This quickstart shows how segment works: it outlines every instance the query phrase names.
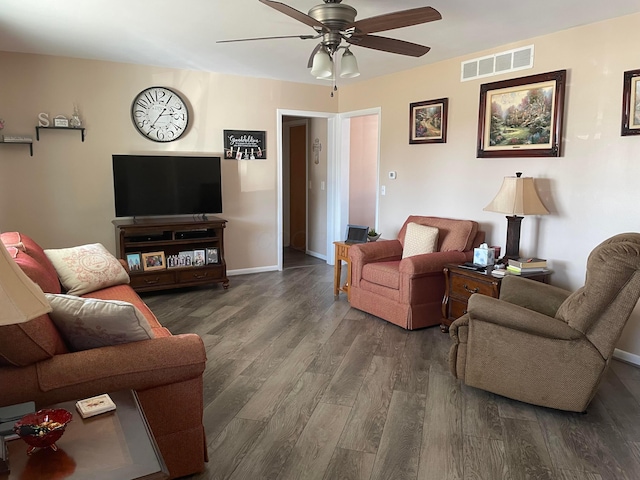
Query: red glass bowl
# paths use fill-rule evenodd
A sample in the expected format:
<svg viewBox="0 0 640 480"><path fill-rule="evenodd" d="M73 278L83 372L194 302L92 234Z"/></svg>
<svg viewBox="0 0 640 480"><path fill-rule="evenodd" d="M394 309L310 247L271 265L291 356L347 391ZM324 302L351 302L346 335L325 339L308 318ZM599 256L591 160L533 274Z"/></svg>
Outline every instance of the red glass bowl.
<svg viewBox="0 0 640 480"><path fill-rule="evenodd" d="M57 450L55 442L59 440L63 434L67 425L72 419L72 414L68 411L64 409L43 409L31 414L27 414L14 424L14 430L29 446L27 450L27 454L31 454L36 448L50 448L55 451ZM46 422L55 422L60 425L42 434L25 434L24 432L29 429L20 427L31 427L34 429L40 429L48 423Z"/></svg>

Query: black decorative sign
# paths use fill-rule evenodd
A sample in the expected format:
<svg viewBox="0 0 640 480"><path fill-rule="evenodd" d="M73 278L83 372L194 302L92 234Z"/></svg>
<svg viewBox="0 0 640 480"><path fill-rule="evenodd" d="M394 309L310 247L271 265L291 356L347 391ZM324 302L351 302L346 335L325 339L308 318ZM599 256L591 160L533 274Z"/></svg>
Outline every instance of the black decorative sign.
<svg viewBox="0 0 640 480"><path fill-rule="evenodd" d="M224 159L249 160L264 160L267 158L266 145L266 131L224 130Z"/></svg>

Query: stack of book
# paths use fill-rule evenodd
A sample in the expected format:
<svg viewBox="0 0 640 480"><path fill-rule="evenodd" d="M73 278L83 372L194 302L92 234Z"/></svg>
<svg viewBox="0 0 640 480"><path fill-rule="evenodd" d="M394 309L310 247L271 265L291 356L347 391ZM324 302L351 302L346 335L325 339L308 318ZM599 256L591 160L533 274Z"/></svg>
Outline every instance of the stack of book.
<svg viewBox="0 0 640 480"><path fill-rule="evenodd" d="M30 136L5 135L3 136L2 137L2 141L6 143L32 143L34 139Z"/></svg>
<svg viewBox="0 0 640 480"><path fill-rule="evenodd" d="M509 259L508 264L506 268L509 272L517 274L529 274L545 272L547 271L547 262L545 259L533 258L519 258L515 259Z"/></svg>

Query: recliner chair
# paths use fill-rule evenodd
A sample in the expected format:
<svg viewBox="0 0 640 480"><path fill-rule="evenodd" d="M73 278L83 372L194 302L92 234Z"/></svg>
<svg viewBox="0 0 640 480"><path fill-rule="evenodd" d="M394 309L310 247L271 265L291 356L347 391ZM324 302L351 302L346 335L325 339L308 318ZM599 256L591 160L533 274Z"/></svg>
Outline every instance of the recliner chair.
<svg viewBox="0 0 640 480"><path fill-rule="evenodd" d="M515 276L507 276L502 280L499 300L475 293L468 301L468 313L453 322L450 328L450 336L455 342L450 351L450 366L453 374L468 385L528 403L567 411L584 412L595 394L624 327L640 297L640 233L623 233L601 242L588 257L585 285L573 293L553 286Z"/></svg>

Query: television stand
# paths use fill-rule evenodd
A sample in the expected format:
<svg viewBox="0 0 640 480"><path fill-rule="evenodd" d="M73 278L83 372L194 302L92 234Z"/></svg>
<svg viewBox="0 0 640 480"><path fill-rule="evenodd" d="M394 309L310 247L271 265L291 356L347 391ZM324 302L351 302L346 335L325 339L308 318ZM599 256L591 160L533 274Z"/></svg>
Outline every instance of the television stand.
<svg viewBox="0 0 640 480"><path fill-rule="evenodd" d="M223 235L227 220L212 216L205 220L153 218L117 219L112 221L118 232L118 256L126 262L130 254L144 254L162 252L165 259L163 268L154 267L150 270L144 270L144 263L140 261L141 271L129 271L131 287L138 292L142 292L221 283L224 289L229 288L229 279L227 278ZM185 252L203 251L206 259L207 249L217 249L217 262L197 266L171 265L169 258L175 258Z"/></svg>

